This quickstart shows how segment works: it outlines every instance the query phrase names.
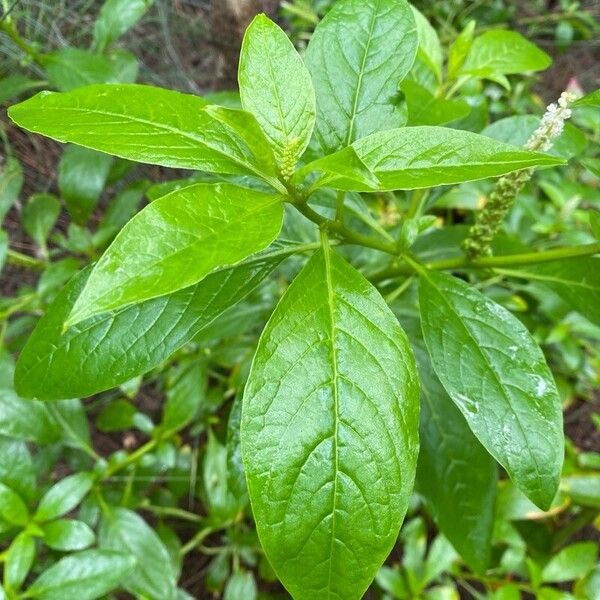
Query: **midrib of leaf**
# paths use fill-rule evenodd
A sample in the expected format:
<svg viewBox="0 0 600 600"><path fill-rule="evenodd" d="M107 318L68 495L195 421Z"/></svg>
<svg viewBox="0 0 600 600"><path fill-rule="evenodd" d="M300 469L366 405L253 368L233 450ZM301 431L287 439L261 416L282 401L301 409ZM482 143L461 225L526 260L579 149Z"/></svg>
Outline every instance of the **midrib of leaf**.
<svg viewBox="0 0 600 600"><path fill-rule="evenodd" d="M368 33L368 37L358 76L357 84L353 100L353 105L351 115L350 124L347 136L345 140L344 146L348 146L351 142L357 113L358 102L362 86L362 82L367 58L369 54L377 13L379 9L379 0L374 7L369 25Z"/></svg>
<svg viewBox="0 0 600 600"><path fill-rule="evenodd" d="M336 515L337 505L337 492L339 468L338 443L339 403L337 352L335 342L336 332L337 328L335 322L334 294L331 269L331 261L330 250L327 239L323 237L323 251L326 280L330 330L332 368L333 372L332 383L334 402L334 433L333 437L334 451L334 480L332 514L332 527L331 534L330 555L328 569L328 574L327 597L331 599L332 569L333 557L336 539L335 534Z"/></svg>
<svg viewBox="0 0 600 600"><path fill-rule="evenodd" d="M289 134L286 128L285 119L281 103L281 99L277 85L277 79L273 70L273 66L271 58L270 52L266 52L267 59L268 69L272 84L272 88L276 102L277 110L279 115L281 126L281 131L283 132L286 139L286 144L289 143ZM275 142L278 146L277 142Z"/></svg>
<svg viewBox="0 0 600 600"><path fill-rule="evenodd" d="M514 409L510 395L505 392L503 384L477 340L473 335L470 330L445 296L437 287L433 281L428 276L424 270L421 274L426 277L429 282L449 309L455 316L457 321L470 339L495 379L503 396L506 399L512 413L515 417L515 421L518 425L522 435L524 442L535 468L536 474L540 479L540 468L536 457L532 452L527 435L526 435L518 413Z"/></svg>
<svg viewBox="0 0 600 600"><path fill-rule="evenodd" d="M187 131L146 119L109 111L104 111L96 109L89 109L74 107L54 107L48 110L61 110L96 114L102 116L110 116L146 125L184 137L198 143L223 157L249 170L259 177L265 179L266 175L260 172L255 166L248 162L229 155L225 153L219 148L207 143L206 139L200 138ZM230 127L206 113L212 119L218 122L223 126L231 129ZM254 156L252 151L242 138L240 138L247 150ZM84 144L77 144L91 149L94 150L92 147ZM236 133L235 137L240 137Z"/></svg>

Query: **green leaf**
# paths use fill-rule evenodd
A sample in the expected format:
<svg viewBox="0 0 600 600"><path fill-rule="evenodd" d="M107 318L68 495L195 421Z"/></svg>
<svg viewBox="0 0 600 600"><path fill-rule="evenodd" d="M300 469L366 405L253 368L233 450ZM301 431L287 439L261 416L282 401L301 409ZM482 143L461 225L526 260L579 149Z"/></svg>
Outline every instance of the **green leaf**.
<svg viewBox="0 0 600 600"><path fill-rule="evenodd" d="M414 61L418 44L416 26L410 5L404 0L341 0L335 4L316 28L306 52L306 62L313 79L317 101L316 140L326 155L351 144L355 140L380 130L403 126L405 119L396 102L397 86L409 71Z"/></svg>
<svg viewBox="0 0 600 600"><path fill-rule="evenodd" d="M15 371L15 385L22 396L51 400L73 397L86 397L116 386L155 367L190 340L227 309L237 303L259 284L287 256L283 251L256 256L235 267L227 267L210 274L199 283L169 295L153 299L118 311L94 317L84 324L75 326L63 333L63 325L89 276L89 269L74 278L55 299L35 328L20 355ZM34 426L38 420L25 414L28 426ZM0 418L0 431L11 424ZM0 417L4 415L0 392ZM26 402L33 405L42 403Z"/></svg>
<svg viewBox="0 0 600 600"><path fill-rule="evenodd" d="M227 451L227 477L228 487L238 501L239 506L246 506L248 503L248 491L244 469L241 447L241 417L243 400L241 396L237 396L234 400L228 420L226 445Z"/></svg>
<svg viewBox="0 0 600 600"><path fill-rule="evenodd" d="M34 515L34 519L38 522L42 522L51 520L61 516L71 511L78 505L91 489L93 481L93 477L91 473L83 472L79 472L63 479L50 488L42 498Z"/></svg>
<svg viewBox="0 0 600 600"><path fill-rule="evenodd" d="M26 443L22 441L9 439L10 438L0 437L0 482L11 488L23 498L28 500L32 498L36 489L36 476L32 458Z"/></svg>
<svg viewBox="0 0 600 600"><path fill-rule="evenodd" d="M600 158L583 158L585 159L580 159L580 163L591 173L600 179Z"/></svg>
<svg viewBox="0 0 600 600"><path fill-rule="evenodd" d="M27 130L45 135L62 142L69 142L139 162L229 174L277 176L273 155L267 141L254 117L248 113L231 109L208 108L203 98L154 87L133 85L93 85L62 94L43 92L24 102L9 108L9 115L14 122ZM239 131L244 131L244 136L240 137Z"/></svg>
<svg viewBox="0 0 600 600"><path fill-rule="evenodd" d="M564 548L557 554L551 558L542 571L542 581L547 582L557 583L578 579L586 575L596 564L598 556L598 547L596 543L592 542L580 542L568 546Z"/></svg>
<svg viewBox="0 0 600 600"><path fill-rule="evenodd" d="M77 48L62 48L51 53L44 55L44 64L49 83L54 87L64 92L92 84L107 83L130 83L136 79L138 69L136 60L131 64L132 54L119 52L109 56L96 54Z"/></svg>
<svg viewBox="0 0 600 600"><path fill-rule="evenodd" d="M417 361L421 383L421 406L420 449L416 483L419 493L424 496L428 508L441 532L445 535L471 568L480 573L484 572L489 563L495 512L497 473L496 463L471 432L463 416L446 393L435 373L422 341L414 336L410 336Z"/></svg>
<svg viewBox="0 0 600 600"><path fill-rule="evenodd" d="M423 14L411 4L411 7L415 19L418 41L418 45L417 58L425 64L435 75L437 82L441 83L442 79L443 54L441 44L437 33Z"/></svg>
<svg viewBox="0 0 600 600"><path fill-rule="evenodd" d="M532 501L543 509L549 507L557 491L564 453L561 402L554 382L542 352L523 324L505 309L487 298L473 287L449 275L431 271L422 271L419 297L424 337L435 371L447 392L463 414L476 437L506 470L514 482Z"/></svg>
<svg viewBox="0 0 600 600"><path fill-rule="evenodd" d="M410 596L410 593L404 577L398 570L383 565L379 570L375 578L376 583L386 592L394 598L406 598Z"/></svg>
<svg viewBox="0 0 600 600"><path fill-rule="evenodd" d="M98 52L103 52L105 48L111 44L125 33L138 22L153 4L155 0L106 0L101 9L98 17L94 25L93 38L93 48Z"/></svg>
<svg viewBox="0 0 600 600"><path fill-rule="evenodd" d="M155 532L139 515L125 508L111 508L102 521L99 536L100 548L124 551L137 562L135 570L123 580L123 585L131 594L163 600L173 600L176 593L176 574L173 567L168 550Z"/></svg>
<svg viewBox="0 0 600 600"><path fill-rule="evenodd" d="M220 523L226 522L234 518L238 510L238 504L228 486L227 457L227 448L218 441L213 433L209 431L208 440L203 465L204 488L206 495L206 502L210 517Z"/></svg>
<svg viewBox="0 0 600 600"><path fill-rule="evenodd" d="M345 181L329 182L330 187L352 191L415 189L475 180L499 176L512 171L538 166L563 164L564 160L539 153L529 151L470 132L440 127L422 126L383 131L357 141L352 145L361 160L380 182L378 188L356 185L352 187L345 185Z"/></svg>
<svg viewBox="0 0 600 600"><path fill-rule="evenodd" d="M26 505L17 493L4 484L0 483L0 517L10 524L23 527L29 522L29 512Z"/></svg>
<svg viewBox="0 0 600 600"><path fill-rule="evenodd" d="M591 256L522 267L517 270L502 269L506 274L536 282L552 290L558 295L571 307L596 324L600 325L600 257Z"/></svg>
<svg viewBox="0 0 600 600"><path fill-rule="evenodd" d="M22 399L10 389L2 389L0 393L0 434L20 440L25 440L45 444L58 441L61 436L60 428L48 412L46 406L41 402Z"/></svg>
<svg viewBox="0 0 600 600"><path fill-rule="evenodd" d="M5 586L16 590L20 588L30 570L34 560L36 551L35 540L26 532L21 532L13 541L7 551L7 555L5 559L4 580Z"/></svg>
<svg viewBox="0 0 600 600"><path fill-rule="evenodd" d="M552 61L548 55L517 32L501 30L493 30L485 33L476 38L471 45L468 55L459 71L459 75L473 75L479 77L485 77L497 75L520 74L526 72L543 70L549 67Z"/></svg>
<svg viewBox="0 0 600 600"><path fill-rule="evenodd" d="M94 533L87 524L81 521L66 519L59 519L46 524L42 527L45 544L54 550L63 551L69 551L82 550L92 545L95 541L95 537Z"/></svg>
<svg viewBox="0 0 600 600"><path fill-rule="evenodd" d="M58 218L60 211L60 203L56 197L50 194L39 193L41 194L34 194L23 208L22 215L22 222L25 230L36 242L40 247L45 247L46 241Z"/></svg>
<svg viewBox="0 0 600 600"><path fill-rule="evenodd" d="M314 255L289 287L262 334L245 391L241 427L243 457L251 502L261 543L277 575L296 600L329 596L349 600L360 598L395 543L412 488L418 449L418 376L406 336L380 295L355 269L327 248Z"/></svg>
<svg viewBox="0 0 600 600"><path fill-rule="evenodd" d="M201 404L206 397L206 387L208 375L206 363L197 361L185 366L183 370L177 370L177 378L169 387L166 394L167 398L163 410L163 416L161 426L167 431L178 431L188 425L197 414Z"/></svg>
<svg viewBox="0 0 600 600"><path fill-rule="evenodd" d="M586 95L578 99L573 103L573 107L587 106L600 107L600 89L589 93Z"/></svg>
<svg viewBox="0 0 600 600"><path fill-rule="evenodd" d="M63 558L41 574L26 591L28 597L37 598L41 600L93 600L101 597L119 586L124 577L134 569L136 562L133 556L119 552L114 552L103 550L87 550Z"/></svg>
<svg viewBox="0 0 600 600"><path fill-rule="evenodd" d="M408 125L412 126L425 125L442 125L458 119L466 117L470 112L470 108L468 104L461 100L451 100L437 97L430 93L427 89L415 82L407 79L403 81L400 87L405 96L408 110Z"/></svg>
<svg viewBox="0 0 600 600"><path fill-rule="evenodd" d="M242 45L239 69L240 94L243 108L254 114L274 149L276 159L280 165L287 163L293 166L301 156L308 145L314 128L316 109L315 95L310 74L299 55L285 33L265 15L257 15L246 31Z"/></svg>
<svg viewBox="0 0 600 600"><path fill-rule="evenodd" d="M23 183L23 172L20 162L14 157L9 155L1 167L0 174L0 225L4 219L5 216L19 196Z"/></svg>
<svg viewBox="0 0 600 600"><path fill-rule="evenodd" d="M32 80L21 74L14 74L0 79L0 103L3 103L21 94L26 91L40 87L46 83L44 81Z"/></svg>
<svg viewBox="0 0 600 600"><path fill-rule="evenodd" d="M94 267L67 320L69 326L101 313L175 292L198 282L216 268L235 264L248 256L265 248L278 236L283 218L283 207L280 197L239 187L231 184L197 184L169 194L155 201L135 216L121 231L109 248Z"/></svg>
<svg viewBox="0 0 600 600"><path fill-rule="evenodd" d="M574 503L579 505L592 507L600 509L600 475L575 475L561 480L561 490L571 497Z"/></svg>
<svg viewBox="0 0 600 600"><path fill-rule="evenodd" d="M540 124L540 119L533 115L518 115L498 120L483 130L482 135L488 136L503 142L511 143L516 146L524 146L528 140ZM561 135L554 140L552 148L547 153L568 159L583 153L588 145L586 137L580 130L567 122Z"/></svg>
<svg viewBox="0 0 600 600"><path fill-rule="evenodd" d="M257 587L252 573L247 571L238 570L230 577L224 590L223 600L257 600Z"/></svg>
<svg viewBox="0 0 600 600"><path fill-rule="evenodd" d="M134 417L138 412L136 407L130 401L123 399L116 399L103 407L96 420L96 424L99 430L105 433L108 433L127 430L132 428L134 423Z"/></svg>
<svg viewBox="0 0 600 600"><path fill-rule="evenodd" d="M5 230L0 230L0 273L1 273L7 258L9 246L9 239L8 234Z"/></svg>
<svg viewBox="0 0 600 600"><path fill-rule="evenodd" d="M82 147L74 146L68 146L61 157L58 170L58 183L60 192L65 201L68 211L75 222L82 225L86 223L94 209L103 190L114 159L111 156Z"/></svg>
<svg viewBox="0 0 600 600"><path fill-rule="evenodd" d="M473 40L476 24L475 20L471 20L460 33L452 44L449 49L448 68L447 76L449 81L454 81L457 77L460 70L465 61L471 47Z"/></svg>
<svg viewBox="0 0 600 600"><path fill-rule="evenodd" d="M351 145L337 152L315 160L297 170L292 181L299 181L312 173L321 173L316 181L312 183L311 189L323 187L339 187L345 189L363 188L370 189L376 189L380 186L380 182L361 160Z"/></svg>

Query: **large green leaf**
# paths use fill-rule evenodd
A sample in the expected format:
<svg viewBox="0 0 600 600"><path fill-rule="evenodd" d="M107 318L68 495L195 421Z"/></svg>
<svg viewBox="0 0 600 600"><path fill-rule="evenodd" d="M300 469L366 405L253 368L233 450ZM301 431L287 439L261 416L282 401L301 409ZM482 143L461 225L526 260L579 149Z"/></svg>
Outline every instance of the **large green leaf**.
<svg viewBox="0 0 600 600"><path fill-rule="evenodd" d="M173 567L167 548L152 528L136 513L124 508L110 508L102 521L99 534L99 544L102 549L123 551L137 562L135 570L124 579L123 584L128 591L137 596L146 597L155 600L175 600L176 594L176 580L177 574Z"/></svg>
<svg viewBox="0 0 600 600"><path fill-rule="evenodd" d="M253 116L242 111L207 106L206 101L199 97L149 86L131 84L127 85L92 85L65 93L42 92L30 99L9 109L10 118L25 129L42 134L62 142L69 142L139 162L231 174L263 174L275 176L276 170L269 144Z"/></svg>
<svg viewBox="0 0 600 600"><path fill-rule="evenodd" d="M137 23L154 2L154 0L106 0L101 9L98 17L94 25L94 49L101 52L109 45Z"/></svg>
<svg viewBox="0 0 600 600"><path fill-rule="evenodd" d="M68 319L70 325L106 311L121 308L130 304L154 298L180 290L198 282L216 268L235 264L248 256L265 248L278 236L283 218L283 206L280 197L228 184L196 184L171 193L155 201L135 216L121 231L93 269L80 296L75 303Z"/></svg>
<svg viewBox="0 0 600 600"><path fill-rule="evenodd" d="M93 600L103 596L118 586L123 578L134 569L136 562L134 557L125 553L102 550L86 550L63 558L41 574L26 591L27 597L36 598L42 600Z"/></svg>
<svg viewBox="0 0 600 600"><path fill-rule="evenodd" d="M467 56L459 71L460 75L472 75L483 77L498 75L519 74L529 71L537 71L547 69L552 62L550 57L520 34L512 31L497 30L487 32L476 38L471 45Z"/></svg>
<svg viewBox="0 0 600 600"><path fill-rule="evenodd" d="M87 281L89 270L83 272L72 280L55 299L32 333L19 357L15 374L16 389L24 397L51 400L73 397L86 397L116 386L152 369L186 343L227 309L242 299L264 279L285 258L286 252L275 252L255 257L237 266L223 268L209 275L199 283L174 293L140 303L120 310L99 315L63 333L63 324Z"/></svg>
<svg viewBox="0 0 600 600"><path fill-rule="evenodd" d="M495 461L473 435L460 412L454 405L437 378L422 340L411 335L411 341L419 369L421 384L421 406L420 449L416 483L418 491L424 496L427 505L438 527L470 566L478 572L484 572L489 563L495 512L497 469Z"/></svg>
<svg viewBox="0 0 600 600"><path fill-rule="evenodd" d="M504 273L537 282L551 289L573 308L594 323L600 326L600 257L591 256L568 260L558 261L518 268L518 270L502 270Z"/></svg>
<svg viewBox="0 0 600 600"><path fill-rule="evenodd" d="M333 188L354 191L413 189L431 187L499 176L512 171L538 166L564 164L563 159L525 150L487 137L466 131L432 126L417 126L379 132L354 142L352 146L367 169L373 173L380 183L377 187L346 178L335 179L326 185ZM328 159L333 160L335 154Z"/></svg>
<svg viewBox="0 0 600 600"><path fill-rule="evenodd" d="M296 600L327 597L348 600L360 598L395 543L412 488L418 449L418 380L415 363L404 332L379 294L356 270L326 247L313 256L291 285L274 312L260 340L244 396L241 428L243 457L251 501L261 543L278 576Z"/></svg>
<svg viewBox="0 0 600 600"><path fill-rule="evenodd" d="M280 164L285 163L295 164L308 145L314 128L316 108L315 95L310 75L304 63L285 33L274 23L264 15L258 15L247 29L242 46L239 69L240 94L243 108L254 114L270 142L274 146L276 158Z"/></svg>
<svg viewBox="0 0 600 600"><path fill-rule="evenodd" d="M338 1L316 28L306 52L306 61L314 82L317 100L316 140L326 154L349 145L354 141L377 131L402 126L405 119L397 104L396 96L398 83L408 73L415 59L418 43L415 21L409 4L404 0L342 0Z"/></svg>
<svg viewBox="0 0 600 600"><path fill-rule="evenodd" d="M447 274L423 271L419 294L424 337L435 371L446 390L465 417L474 434L506 470L517 486L536 504L545 510L549 507L557 490L564 454L561 404L556 387L542 352L523 324L505 309L487 298L473 287Z"/></svg>

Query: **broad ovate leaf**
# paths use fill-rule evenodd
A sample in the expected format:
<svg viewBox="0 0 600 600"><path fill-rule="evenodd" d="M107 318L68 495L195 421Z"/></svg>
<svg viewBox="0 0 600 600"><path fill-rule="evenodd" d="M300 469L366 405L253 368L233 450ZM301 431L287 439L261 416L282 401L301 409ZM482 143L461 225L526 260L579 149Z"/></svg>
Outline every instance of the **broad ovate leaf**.
<svg viewBox="0 0 600 600"><path fill-rule="evenodd" d="M81 294L75 303L68 319L71 325L97 314L154 298L180 290L196 283L218 267L236 264L248 256L265 248L278 236L283 218L283 206L280 197L229 184L196 184L171 193L155 201L135 216L121 231L93 269Z"/></svg>
<svg viewBox="0 0 600 600"><path fill-rule="evenodd" d="M308 145L314 128L316 109L315 95L310 75L304 63L284 31L264 15L258 15L247 29L242 46L239 70L239 80L241 101L244 109L253 113L274 148L275 156L279 164L293 166L301 156Z"/></svg>
<svg viewBox="0 0 600 600"><path fill-rule="evenodd" d="M281 300L266 327L259 344L244 395L241 428L243 458L251 501L261 543L273 568L295 600L308 600L325 597L347 600L360 599L396 541L413 485L418 447L418 379L415 363L404 332L378 292L346 261L326 247L311 258Z"/></svg>
<svg viewBox="0 0 600 600"><path fill-rule="evenodd" d="M485 33L475 39L470 46L466 59L458 71L459 75L472 75L480 77L484 77L513 74L520 74L524 72L545 70L553 62L548 55L517 32L502 30L493 30Z"/></svg>
<svg viewBox="0 0 600 600"><path fill-rule="evenodd" d="M150 86L132 84L116 85L89 85L63 94L43 92L9 109L11 119L24 129L47 136L60 142L69 142L139 162L229 174L276 176L276 169L273 156L267 141L254 117L243 111L207 106L206 101L199 97Z"/></svg>
<svg viewBox="0 0 600 600"><path fill-rule="evenodd" d="M397 86L411 68L415 58L418 42L415 20L409 4L404 0L341 0L335 4L316 28L306 52L306 61L312 76L317 98L317 120L315 134L316 140L325 153L334 152L376 131L402 126L405 120L397 100Z"/></svg>
<svg viewBox="0 0 600 600"><path fill-rule="evenodd" d="M548 509L557 491L564 454L561 402L553 379L540 348L522 323L509 312L463 281L443 273L422 271L419 296L424 338L436 373L451 398L461 411L475 436L506 470L516 485L540 508Z"/></svg>
<svg viewBox="0 0 600 600"><path fill-rule="evenodd" d="M563 159L541 153L533 152L471 132L432 126L416 126L379 132L354 142L352 146L360 160L379 182L377 187L357 181L340 178L327 183L329 187L350 191L362 191L408 189L423 188L500 176L509 172L537 166L550 166L564 163ZM327 158L332 163L338 153Z"/></svg>
<svg viewBox="0 0 600 600"><path fill-rule="evenodd" d="M142 302L115 312L107 312L80 323L63 332L63 325L89 276L90 268L75 277L55 299L33 331L19 357L15 373L15 387L23 397L47 400L89 396L121 384L152 369L166 359L229 308L242 299L270 274L287 254L276 250L272 254L259 255L233 267L225 267L210 274L200 282L177 292Z"/></svg>

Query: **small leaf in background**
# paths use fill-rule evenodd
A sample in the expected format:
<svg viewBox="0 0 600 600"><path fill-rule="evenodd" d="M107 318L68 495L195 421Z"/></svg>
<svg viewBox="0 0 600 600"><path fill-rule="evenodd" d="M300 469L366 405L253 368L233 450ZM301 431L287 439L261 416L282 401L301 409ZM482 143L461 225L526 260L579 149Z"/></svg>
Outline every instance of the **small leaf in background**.
<svg viewBox="0 0 600 600"><path fill-rule="evenodd" d="M283 30L264 15L258 15L247 29L242 45L239 69L240 94L243 108L254 114L274 149L276 159L283 168L291 170L303 153L310 141L315 122L315 96L310 75L300 56Z"/></svg>
<svg viewBox="0 0 600 600"><path fill-rule="evenodd" d="M317 101L317 116L315 139L326 155L349 145L354 141L377 131L402 126L405 120L395 101L398 82L406 76L414 61L418 44L416 26L410 5L404 0L378 0L371 2L360 0L338 1L317 26L307 48L305 59L313 80Z"/></svg>
<svg viewBox="0 0 600 600"><path fill-rule="evenodd" d="M23 183L23 172L21 164L18 159L8 154L3 164L0 162L0 224L2 223L7 213L19 196Z"/></svg>
<svg viewBox="0 0 600 600"><path fill-rule="evenodd" d="M0 104L12 99L27 91L40 87L45 83L44 81L32 80L22 74L16 73L0 79Z"/></svg>
<svg viewBox="0 0 600 600"><path fill-rule="evenodd" d="M26 443L22 441L6 438L0 435L0 482L12 489L23 498L28 501L33 497L36 489L36 478L33 460Z"/></svg>
<svg viewBox="0 0 600 600"><path fill-rule="evenodd" d="M407 79L401 83L400 88L404 95L408 111L408 119L407 123L409 126L428 125L442 125L467 116L471 110L468 104L462 100L451 100L443 98L439 98L430 93L427 89L415 82Z"/></svg>
<svg viewBox="0 0 600 600"><path fill-rule="evenodd" d="M174 381L169 384L166 395L166 401L164 405L161 426L165 431L175 432L187 426L196 416L202 403L206 398L206 392L208 380L208 373L206 361L196 361L179 368L173 368L173 375Z"/></svg>
<svg viewBox="0 0 600 600"><path fill-rule="evenodd" d="M375 582L386 592L396 599L402 599L408 597L410 593L404 576L397 570L384 565L379 569L375 578Z"/></svg>
<svg viewBox="0 0 600 600"><path fill-rule="evenodd" d="M596 107L600 107L600 89L589 93L575 101L572 107L589 106Z"/></svg>
<svg viewBox="0 0 600 600"><path fill-rule="evenodd" d="M9 244L9 238L7 232L3 230L0 230L0 273L4 266L8 252Z"/></svg>
<svg viewBox="0 0 600 600"><path fill-rule="evenodd" d="M110 56L96 54L76 48L62 48L44 56L44 65L48 80L51 86L63 92L69 91L92 84L109 83L132 83L137 77L137 59L131 64L131 54L116 53Z"/></svg>
<svg viewBox="0 0 600 600"><path fill-rule="evenodd" d="M569 581L583 577L596 565L598 557L598 545L593 542L581 542L570 545L564 548L554 556L550 560L542 570L542 581L549 582L555 583Z"/></svg>
<svg viewBox="0 0 600 600"><path fill-rule="evenodd" d="M65 202L72 219L79 224L85 224L88 220L94 209L103 190L114 159L108 155L81 147L70 145L65 150L60 160L58 171L58 183L60 192Z"/></svg>
<svg viewBox="0 0 600 600"><path fill-rule="evenodd" d="M223 600L256 600L258 592L255 580L253 574L247 571L239 570L232 574L227 583L224 590Z"/></svg>
<svg viewBox="0 0 600 600"><path fill-rule="evenodd" d="M469 52L473 41L476 24L476 20L471 20L464 28L456 38L449 48L448 69L448 80L453 81L457 76Z"/></svg>
<svg viewBox="0 0 600 600"><path fill-rule="evenodd" d="M419 296L424 338L436 373L447 392L463 414L476 437L506 470L514 482L532 501L543 509L549 508L557 491L563 461L564 443L562 424L562 407L554 381L541 350L523 324L509 312L466 283L449 275L432 271L422 271Z"/></svg>
<svg viewBox="0 0 600 600"><path fill-rule="evenodd" d="M520 34L514 31L496 30L486 32L479 36L472 42L467 56L459 71L459 75L472 75L480 77L485 77L497 75L520 74L524 72L545 70L553 63L550 57Z"/></svg>
<svg viewBox="0 0 600 600"><path fill-rule="evenodd" d="M58 218L60 211L60 202L56 197L50 194L43 194L41 193L32 195L23 208L22 215L22 223L25 230L36 242L43 249L45 249L46 241Z"/></svg>
<svg viewBox="0 0 600 600"><path fill-rule="evenodd" d="M227 476L228 486L238 502L239 506L243 507L248 504L248 492L242 456L241 443L241 434L240 429L241 425L242 401L242 396L237 396L234 400L228 420L226 448L227 448Z"/></svg>
<svg viewBox="0 0 600 600"><path fill-rule="evenodd" d="M103 596L120 586L121 582L137 565L134 557L125 553L102 550L87 550L63 558L42 573L26 591L27 596L41 600L94 600Z"/></svg>
<svg viewBox="0 0 600 600"><path fill-rule="evenodd" d="M14 538L7 551L7 556L5 557L4 576L4 583L7 588L12 589L18 589L25 580L31 568L35 558L36 550L35 540L26 532L22 532Z"/></svg>
<svg viewBox="0 0 600 600"><path fill-rule="evenodd" d="M236 499L228 488L227 448L218 441L213 433L209 430L208 441L203 466L204 489L206 496L210 517L218 523L225 522L235 516L238 510Z"/></svg>
<svg viewBox="0 0 600 600"><path fill-rule="evenodd" d="M121 398L110 402L103 407L96 420L96 424L99 430L105 433L123 431L132 428L135 414L137 413L137 408L129 401Z"/></svg>
<svg viewBox="0 0 600 600"><path fill-rule="evenodd" d="M600 179L600 158L584 158L580 160L581 164L586 167L588 171Z"/></svg>
<svg viewBox="0 0 600 600"><path fill-rule="evenodd" d="M278 236L283 218L283 207L280 197L224 183L215 185L199 184L176 191L155 201L135 216L121 231L113 243L94 267L80 296L75 303L67 322L69 326L101 313L174 292L196 283L217 268L232 265L268 246Z"/></svg>
<svg viewBox="0 0 600 600"><path fill-rule="evenodd" d="M595 237L600 242L600 213L594 211L590 211L589 214L590 226Z"/></svg>
<svg viewBox="0 0 600 600"><path fill-rule="evenodd" d="M600 509L600 475L575 475L564 478L561 482L561 490L565 492L576 504L592 507Z"/></svg>
<svg viewBox="0 0 600 600"><path fill-rule="evenodd" d="M154 0L106 0L102 7L94 25L93 38L93 49L97 52L102 52L110 45L125 33L139 21L150 7L154 4Z"/></svg>
<svg viewBox="0 0 600 600"><path fill-rule="evenodd" d="M4 484L0 483L0 516L10 524L23 527L29 522L29 512L24 502L16 492Z"/></svg>
<svg viewBox="0 0 600 600"><path fill-rule="evenodd" d="M81 472L69 476L62 479L51 487L41 499L33 519L39 522L42 522L54 519L71 511L78 505L87 494L91 488L93 481L93 476L89 473Z"/></svg>
<svg viewBox="0 0 600 600"><path fill-rule="evenodd" d="M418 42L417 61L422 61L426 66L430 70L434 73L437 82L441 84L442 78L443 54L441 44L437 32L431 25L425 16L417 9L411 5L415 20Z"/></svg>
<svg viewBox="0 0 600 600"><path fill-rule="evenodd" d="M391 311L373 286L339 255L326 248L315 254L288 288L262 334L244 394L241 431L244 465L259 537L274 571L296 600L327 596L349 599L360 599L394 544L408 504L416 464L418 441L418 378L413 357L405 335Z"/></svg>
<svg viewBox="0 0 600 600"><path fill-rule="evenodd" d="M164 600L170 600L175 596L177 574L174 570L169 553L165 546L156 533L139 515L125 508L110 508L102 520L99 535L99 544L101 548L126 552L130 559L136 561L136 569L123 580L123 585L131 594Z"/></svg>
<svg viewBox="0 0 600 600"><path fill-rule="evenodd" d="M95 541L95 534L85 522L67 519L60 519L44 524L42 528L44 543L49 547L55 550L62 551L69 551L82 550L92 545Z"/></svg>

